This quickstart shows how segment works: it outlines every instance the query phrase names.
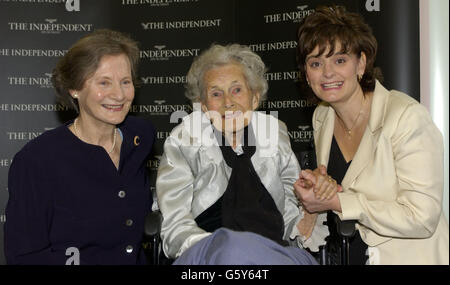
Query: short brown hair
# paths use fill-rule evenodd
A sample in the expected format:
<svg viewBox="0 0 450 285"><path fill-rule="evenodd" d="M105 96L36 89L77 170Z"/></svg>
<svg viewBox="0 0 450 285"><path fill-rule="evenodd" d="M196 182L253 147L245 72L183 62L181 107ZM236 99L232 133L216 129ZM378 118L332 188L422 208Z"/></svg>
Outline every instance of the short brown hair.
<svg viewBox="0 0 450 285"><path fill-rule="evenodd" d="M57 98L60 103L79 112L78 102L70 96L69 90L81 90L86 80L95 73L103 56L112 55L125 54L128 58L130 62L133 83L137 87L137 72L139 60L139 52L138 43L125 34L119 32L106 29L100 29L79 39L58 62L52 73L52 83L57 92Z"/></svg>
<svg viewBox="0 0 450 285"><path fill-rule="evenodd" d="M305 63L307 55L311 53L316 47L319 47L319 56L323 54L328 47L330 48L327 56L332 56L335 52L354 53L359 57L363 51L365 53L367 62L365 72L360 82L363 92L369 92L374 90L376 79L382 80L381 70L374 67L377 50L377 41L373 34L369 25L364 22L363 18L359 14L346 11L345 7L341 6L322 6L317 8L315 12L303 19L298 30L297 37L298 43L297 52L297 59L299 70L299 80L304 83L306 76ZM335 51L337 42L341 44L341 51Z"/></svg>

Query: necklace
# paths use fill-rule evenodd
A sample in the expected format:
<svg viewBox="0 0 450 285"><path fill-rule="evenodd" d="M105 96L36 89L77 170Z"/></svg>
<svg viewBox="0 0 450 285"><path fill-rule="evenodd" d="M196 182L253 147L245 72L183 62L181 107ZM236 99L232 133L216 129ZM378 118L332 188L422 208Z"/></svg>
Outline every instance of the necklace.
<svg viewBox="0 0 450 285"><path fill-rule="evenodd" d="M337 116L339 120L338 120L341 126L346 134L349 140L350 138L351 140L353 132L352 134L352 132L357 123L359 118L363 112L364 102L365 101L363 97L363 101L361 105L361 109L353 123L353 124L351 128L347 128L345 125L345 124L339 115L337 115Z"/></svg>
<svg viewBox="0 0 450 285"><path fill-rule="evenodd" d="M110 150L106 152L109 154L112 154L110 153L114 150L116 143L116 138L117 128L114 129L113 140L113 144ZM79 118L75 119L73 125L74 125L75 135L79 138L81 139L78 133L77 124L77 119Z"/></svg>

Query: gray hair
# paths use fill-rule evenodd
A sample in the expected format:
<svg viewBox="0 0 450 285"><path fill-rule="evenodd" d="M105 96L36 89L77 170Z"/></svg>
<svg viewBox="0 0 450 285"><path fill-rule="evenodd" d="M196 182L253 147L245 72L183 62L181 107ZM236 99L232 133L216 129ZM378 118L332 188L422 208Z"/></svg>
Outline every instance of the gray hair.
<svg viewBox="0 0 450 285"><path fill-rule="evenodd" d="M260 94L259 103L265 100L267 96L268 84L265 77L266 67L260 56L255 53L247 46L236 44L230 44L225 46L214 44L209 48L202 52L199 56L195 58L187 74L187 80L185 96L193 102L199 102L203 97L205 92L203 78L204 80L204 74L210 69L232 63L236 63L241 65L244 76L251 91Z"/></svg>

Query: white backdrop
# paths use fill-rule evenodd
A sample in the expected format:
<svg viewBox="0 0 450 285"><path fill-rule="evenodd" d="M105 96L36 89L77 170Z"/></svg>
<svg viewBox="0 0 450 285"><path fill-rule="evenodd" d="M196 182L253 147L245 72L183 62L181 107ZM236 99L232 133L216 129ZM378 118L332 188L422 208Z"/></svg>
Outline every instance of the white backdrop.
<svg viewBox="0 0 450 285"><path fill-rule="evenodd" d="M434 121L444 136L445 152L445 158L444 173L445 175L443 208L448 222L449 218L449 117L449 19L449 0L420 0L420 30L421 80L420 84L421 88L420 102L429 108Z"/></svg>

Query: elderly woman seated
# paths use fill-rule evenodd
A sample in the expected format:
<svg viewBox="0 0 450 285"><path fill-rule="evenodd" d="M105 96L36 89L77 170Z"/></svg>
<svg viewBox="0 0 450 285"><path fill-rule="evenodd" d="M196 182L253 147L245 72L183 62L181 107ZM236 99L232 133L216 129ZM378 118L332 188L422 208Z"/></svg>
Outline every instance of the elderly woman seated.
<svg viewBox="0 0 450 285"><path fill-rule="evenodd" d="M164 252L168 257L176 259L174 264L317 264L308 252L298 247L307 239L313 225L306 223L303 230L301 219L310 216L300 208L293 192L293 184L299 178L300 169L297 159L291 148L289 138L285 124L274 117L255 111L266 95L268 84L264 77L265 66L260 57L244 46L233 44L227 46L213 45L194 60L187 76L186 95L194 104L194 112L183 118L182 123L175 127L165 142L156 184L158 202L163 218L161 234ZM336 192L336 185L328 186L327 191Z"/></svg>

